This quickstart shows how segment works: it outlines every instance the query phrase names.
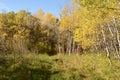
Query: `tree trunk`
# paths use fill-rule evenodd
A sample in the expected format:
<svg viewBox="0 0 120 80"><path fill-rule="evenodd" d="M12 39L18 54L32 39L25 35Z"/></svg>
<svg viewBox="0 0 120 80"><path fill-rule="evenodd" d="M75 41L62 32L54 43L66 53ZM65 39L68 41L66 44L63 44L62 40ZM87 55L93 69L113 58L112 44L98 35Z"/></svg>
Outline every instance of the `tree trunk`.
<svg viewBox="0 0 120 80"><path fill-rule="evenodd" d="M100 25L102 32L103 38L103 42L105 46L106 54L107 57L109 61L109 62L111 66L110 54L109 50L107 44L108 46L106 39L105 33L102 25Z"/></svg>
<svg viewBox="0 0 120 80"><path fill-rule="evenodd" d="M74 51L75 48L75 43L73 39L72 44L72 53L76 53L74 52L75 50Z"/></svg>
<svg viewBox="0 0 120 80"><path fill-rule="evenodd" d="M118 47L117 46L116 44L117 49L118 53L119 56L120 52L119 49L120 51L120 38L119 33L116 22L115 18L113 18L113 20L115 27L116 37L117 41ZM119 58L120 60L120 57L118 57Z"/></svg>

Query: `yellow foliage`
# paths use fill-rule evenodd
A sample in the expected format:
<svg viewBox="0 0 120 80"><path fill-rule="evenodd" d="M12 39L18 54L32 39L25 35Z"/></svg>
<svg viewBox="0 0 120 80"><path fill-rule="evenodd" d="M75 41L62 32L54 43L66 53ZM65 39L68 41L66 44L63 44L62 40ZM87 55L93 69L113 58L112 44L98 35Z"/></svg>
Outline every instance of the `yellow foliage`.
<svg viewBox="0 0 120 80"><path fill-rule="evenodd" d="M7 35L8 34L4 33L3 32L2 37L6 37Z"/></svg>

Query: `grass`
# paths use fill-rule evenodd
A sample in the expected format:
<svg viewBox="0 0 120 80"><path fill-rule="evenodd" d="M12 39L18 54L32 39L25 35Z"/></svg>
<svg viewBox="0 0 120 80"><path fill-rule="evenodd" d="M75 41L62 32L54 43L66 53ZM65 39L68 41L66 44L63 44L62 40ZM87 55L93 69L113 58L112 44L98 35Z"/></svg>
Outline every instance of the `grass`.
<svg viewBox="0 0 120 80"><path fill-rule="evenodd" d="M112 59L112 65L110 65L108 60L104 54L91 54L75 55L71 55L71 56L59 54L54 56L42 55L32 54L16 55L10 54L8 55L0 56L0 80L119 80L120 78L120 62L117 60L113 58Z"/></svg>

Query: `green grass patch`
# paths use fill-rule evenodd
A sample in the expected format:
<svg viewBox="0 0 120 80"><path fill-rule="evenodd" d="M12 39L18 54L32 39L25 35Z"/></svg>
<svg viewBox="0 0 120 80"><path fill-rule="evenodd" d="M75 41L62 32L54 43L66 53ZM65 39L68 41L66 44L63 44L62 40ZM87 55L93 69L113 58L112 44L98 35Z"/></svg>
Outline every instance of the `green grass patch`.
<svg viewBox="0 0 120 80"><path fill-rule="evenodd" d="M0 80L119 80L120 78L120 63L119 61L112 58L112 65L110 65L108 60L104 54L92 54L74 55L69 56L67 55L63 55L61 54L53 56L43 55L31 54L17 55L13 54L9 54L9 55L0 56Z"/></svg>

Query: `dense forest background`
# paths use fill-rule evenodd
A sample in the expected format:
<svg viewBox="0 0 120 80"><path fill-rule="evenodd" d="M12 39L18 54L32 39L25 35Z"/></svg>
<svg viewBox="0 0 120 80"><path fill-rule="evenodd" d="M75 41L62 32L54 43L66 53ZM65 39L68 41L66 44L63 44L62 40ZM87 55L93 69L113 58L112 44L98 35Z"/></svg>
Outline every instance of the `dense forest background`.
<svg viewBox="0 0 120 80"><path fill-rule="evenodd" d="M0 13L0 54L5 57L5 56L14 54L14 58L16 54L23 55L30 54L28 53L33 53L34 55L38 54L46 54L50 55L63 54L73 55L74 54L90 54L88 53L101 54L99 55L105 54L109 62L107 63L112 64L112 58L114 58L118 60L120 59L120 1L118 0L73 0L71 4L66 4L60 14L60 18L55 17L54 15L49 12L45 13L42 9L38 10L38 12L34 14L32 14L28 11L26 10L22 10L18 12L12 12L14 11ZM2 62L2 56L0 62L2 63L4 60L4 58ZM55 59L55 61L56 61L60 59ZM18 60L22 60L18 58L17 56ZM13 59L12 56L11 59ZM45 76L47 75L46 73Z"/></svg>
<svg viewBox="0 0 120 80"><path fill-rule="evenodd" d="M104 50L109 58L111 52L115 54L112 54L119 57L120 41L120 29L119 24L120 26L119 13L119 1L115 0L113 1L105 0L107 1L101 0L88 0L90 1L85 0L81 0L81 1L77 0L73 0L71 4L66 4L63 10L61 11L60 18L57 18L53 15L50 12L46 13L41 9L35 14L34 15L29 12L30 11L22 10L16 13L12 11L10 12L4 13L6 12L0 13L0 50L1 48L0 53L5 54L12 54L10 53L22 54L31 52L39 54L42 53L46 53L50 55L56 54L59 53L65 53L70 55L72 53L78 53L93 52L97 53L98 52L104 52Z"/></svg>

